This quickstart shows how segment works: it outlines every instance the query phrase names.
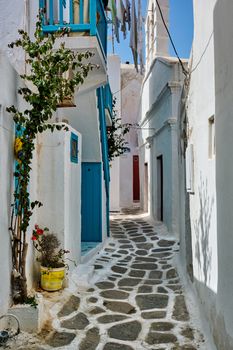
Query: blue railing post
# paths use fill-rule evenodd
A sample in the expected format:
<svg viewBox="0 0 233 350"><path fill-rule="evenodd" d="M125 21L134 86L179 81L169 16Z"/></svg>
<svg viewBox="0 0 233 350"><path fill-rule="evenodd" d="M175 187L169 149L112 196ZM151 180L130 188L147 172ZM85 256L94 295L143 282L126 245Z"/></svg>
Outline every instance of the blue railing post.
<svg viewBox="0 0 233 350"><path fill-rule="evenodd" d="M79 11L79 16L80 24L83 24L84 22L84 5L83 0L80 0Z"/></svg>
<svg viewBox="0 0 233 350"><path fill-rule="evenodd" d="M39 5L41 11L42 8L43 10L45 6L44 1L45 0L39 0Z"/></svg>
<svg viewBox="0 0 233 350"><path fill-rule="evenodd" d="M97 26L96 28L97 23L96 22L96 14L97 10L96 1L99 1L97 0L88 0L90 1L89 5L90 17L90 35L94 36L95 34L96 36L97 30Z"/></svg>
<svg viewBox="0 0 233 350"><path fill-rule="evenodd" d="M70 24L73 24L74 22L74 11L73 0L70 0L70 4L69 9L70 13L69 11Z"/></svg>
<svg viewBox="0 0 233 350"><path fill-rule="evenodd" d="M109 83L107 83L104 87L104 94L105 108L107 108L111 116L112 116L112 103L113 101L111 89Z"/></svg>
<svg viewBox="0 0 233 350"><path fill-rule="evenodd" d="M103 165L104 175L106 190L106 194L109 195L109 191L110 173L109 169L108 150L108 144L106 128L105 113L104 91L103 87L97 89L98 107L99 111L100 129L101 134L102 152Z"/></svg>
<svg viewBox="0 0 233 350"><path fill-rule="evenodd" d="M54 24L54 15L53 11L54 13L53 8L53 0L49 0L49 24L52 25Z"/></svg>

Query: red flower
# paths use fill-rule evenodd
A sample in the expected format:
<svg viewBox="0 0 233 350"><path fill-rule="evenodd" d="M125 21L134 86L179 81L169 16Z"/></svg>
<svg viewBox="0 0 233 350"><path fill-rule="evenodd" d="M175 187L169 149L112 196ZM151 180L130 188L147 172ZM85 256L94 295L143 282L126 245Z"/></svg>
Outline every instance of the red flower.
<svg viewBox="0 0 233 350"><path fill-rule="evenodd" d="M37 228L36 231L37 235L41 235L45 232L41 229Z"/></svg>
<svg viewBox="0 0 233 350"><path fill-rule="evenodd" d="M36 239L37 241L37 237L33 235L31 238L31 240L35 241Z"/></svg>
<svg viewBox="0 0 233 350"><path fill-rule="evenodd" d="M35 224L35 229L38 229L39 227L39 225Z"/></svg>

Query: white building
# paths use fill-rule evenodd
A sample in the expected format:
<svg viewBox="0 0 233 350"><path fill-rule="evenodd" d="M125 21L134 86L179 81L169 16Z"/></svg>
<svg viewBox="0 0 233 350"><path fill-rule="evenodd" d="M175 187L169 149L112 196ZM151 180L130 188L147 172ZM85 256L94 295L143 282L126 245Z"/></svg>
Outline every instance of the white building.
<svg viewBox="0 0 233 350"><path fill-rule="evenodd" d="M232 265L232 252L233 244L232 233L233 223L230 209L233 197L232 186L232 133L233 129L232 118L232 90L233 86L232 63L232 43L233 27L232 23L233 7L232 2L227 0L219 1L208 0L204 2L194 1L194 36L192 56L190 62L190 83L186 109L188 125L187 176L187 189L189 193L190 205L190 218L193 256L193 282L200 300L201 307L209 324L214 339L218 349L229 350L233 349L232 284L233 280Z"/></svg>
<svg viewBox="0 0 233 350"><path fill-rule="evenodd" d="M168 37L160 15L158 7L154 1L149 1L146 24L147 37L146 54L146 72L142 87L140 110L140 126L141 130L140 149L141 206L149 212L150 216L155 220L159 220L164 222L168 228L169 232L178 234L179 230L181 210L180 205L180 196L185 195L179 191L179 184L180 172L183 168L182 161L182 153L180 149L180 124L181 98L184 76L181 65L176 58L169 57L168 48ZM168 1L159 1L168 25L168 16L169 8ZM185 59L182 64L186 66Z"/></svg>
<svg viewBox="0 0 233 350"><path fill-rule="evenodd" d="M187 125L188 147L186 154L187 169L188 171L186 175L187 180L186 184L189 194L191 231L192 237L193 282L205 310L205 314L210 320L213 316L213 308L214 296L217 291L218 281L217 233L216 218L216 191L215 170L216 166L215 157L215 100L214 67L213 24L213 13L215 1L210 0L201 3L194 0L194 37L190 69L191 73L190 78L189 90L186 108L187 114Z"/></svg>
<svg viewBox="0 0 233 350"><path fill-rule="evenodd" d="M77 263L81 262L84 254L106 239L108 232L109 184L109 175L107 149L106 122L111 114L111 92L108 86L103 87L107 82L106 48L107 42L107 22L101 0L96 0L99 13L103 27L99 36L96 20L96 15L91 13L83 16L86 23L86 32L79 28L77 13L75 11L71 35L62 38L67 47L76 50L88 50L94 53L92 62L100 68L91 71L84 83L75 94L75 107L58 109L54 116L53 121L57 123L67 123L69 131L55 132L51 135L48 131L38 136L33 162L30 184L30 192L31 200L40 200L44 206L35 210L28 232L27 281L29 290L36 285L38 279L35 275L34 251L30 238L35 222L43 227L48 227L53 232L57 234L64 248L70 250L70 258ZM32 35L35 29L36 16L39 11L39 1L32 2L27 1L17 2L10 0L7 5L1 6L0 23L0 69L1 73L0 92L0 142L1 146L0 159L0 236L1 240L0 255L0 277L5 280L0 287L0 315L6 312L10 301L11 254L10 237L8 229L10 221L10 206L15 185L13 177L14 161L13 149L15 134L15 128L12 118L6 111L6 107L13 104L22 110L26 109L24 103L17 94L17 88L24 84L18 76L26 70L24 53L18 50L11 51L7 45L18 38L17 30L22 28L26 30ZM44 33L58 30L61 13L60 14L54 1L53 17L48 20L46 11L43 29ZM65 26L69 26L67 18L72 18L68 4L63 10L63 16L66 20ZM40 5L44 6L44 2L40 0Z"/></svg>
<svg viewBox="0 0 233 350"><path fill-rule="evenodd" d="M217 253L218 275L217 289L211 292L214 298L212 298L214 314L211 319L211 323L217 347L232 350L233 348L233 315L231 311L233 307L231 295L232 295L233 274L232 270L233 258L232 254L233 244L233 238L232 234L233 224L233 219L231 210L233 195L232 183L233 167L233 153L232 155L233 143L232 137L233 129L232 106L233 72L232 67L233 41L233 26L232 22L233 10L233 5L232 1L226 0L221 1L217 1L214 12L214 38L215 54L214 58L215 62L215 108L216 130L216 187L217 191L216 195L217 201Z"/></svg>
<svg viewBox="0 0 233 350"><path fill-rule="evenodd" d="M136 72L134 65L130 64L120 64L120 58L116 55L110 55L108 58L108 65L109 81L113 95L116 99L116 117L121 119L121 124L131 124L132 126L129 132L125 136L127 150L124 154L117 158L112 162L110 172L111 176L110 189L110 211L116 211L132 208L136 205L138 206L140 199L139 176L138 134L137 126L138 120L138 111L140 91L143 76Z"/></svg>

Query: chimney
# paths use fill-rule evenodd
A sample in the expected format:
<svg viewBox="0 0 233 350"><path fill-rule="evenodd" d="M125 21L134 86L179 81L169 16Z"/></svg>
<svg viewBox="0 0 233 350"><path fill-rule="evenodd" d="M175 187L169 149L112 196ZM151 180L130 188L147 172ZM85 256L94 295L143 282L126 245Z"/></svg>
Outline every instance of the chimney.
<svg viewBox="0 0 233 350"><path fill-rule="evenodd" d="M162 20L159 9L155 0L148 0L148 9L146 23L146 48L147 64L151 63L154 58L160 56L169 56L169 40L167 32ZM166 24L169 29L169 0L158 0Z"/></svg>

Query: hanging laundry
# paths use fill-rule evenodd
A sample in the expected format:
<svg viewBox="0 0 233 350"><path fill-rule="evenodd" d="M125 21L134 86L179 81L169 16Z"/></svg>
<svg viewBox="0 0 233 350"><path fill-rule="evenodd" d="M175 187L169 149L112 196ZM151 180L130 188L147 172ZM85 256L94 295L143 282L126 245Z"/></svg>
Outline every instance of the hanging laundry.
<svg viewBox="0 0 233 350"><path fill-rule="evenodd" d="M121 4L120 0L116 0L116 15L118 18L121 23L123 20L123 16Z"/></svg>
<svg viewBox="0 0 233 350"><path fill-rule="evenodd" d="M102 0L102 1L105 11L107 11L108 7L108 0Z"/></svg>
<svg viewBox="0 0 233 350"><path fill-rule="evenodd" d="M126 10L122 0L116 0L116 14L118 19L121 24L121 31L123 32L124 40L126 37L126 21L125 14Z"/></svg>
<svg viewBox="0 0 233 350"><path fill-rule="evenodd" d="M125 0L126 2L125 10L126 8L125 16L125 20L128 24L128 30L130 30L131 26L131 12L130 14L131 7L130 2L129 0Z"/></svg>
<svg viewBox="0 0 233 350"><path fill-rule="evenodd" d="M142 13L141 4L141 0L138 0L138 52L140 68L140 74L143 74L144 69L143 56L143 24Z"/></svg>
<svg viewBox="0 0 233 350"><path fill-rule="evenodd" d="M108 7L110 9L112 17L112 24L114 28L114 33L116 37L117 42L120 43L119 34L119 29L120 25L119 20L117 16L117 13L115 0L109 0Z"/></svg>
<svg viewBox="0 0 233 350"><path fill-rule="evenodd" d="M135 0L132 0L131 20L131 24L130 39L130 47L132 51L134 63L137 73L138 71L138 55L137 42L138 44L137 32L138 28L137 27L137 18L136 13Z"/></svg>

